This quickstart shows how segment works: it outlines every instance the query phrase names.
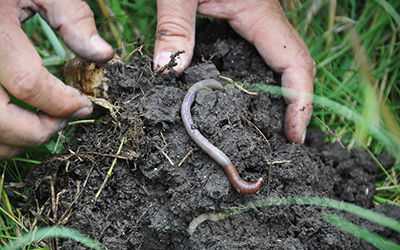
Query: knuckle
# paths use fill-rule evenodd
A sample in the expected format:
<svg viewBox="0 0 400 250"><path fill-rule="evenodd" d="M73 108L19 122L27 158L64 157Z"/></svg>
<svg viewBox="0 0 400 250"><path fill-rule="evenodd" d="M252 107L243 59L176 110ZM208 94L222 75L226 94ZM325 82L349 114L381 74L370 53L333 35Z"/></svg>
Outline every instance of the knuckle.
<svg viewBox="0 0 400 250"><path fill-rule="evenodd" d="M183 17L175 16L168 14L169 15L164 15L160 17L159 18L157 26L156 39L157 39L161 40L166 38L164 37L179 37L184 38L189 40L193 37L192 27L191 23Z"/></svg>
<svg viewBox="0 0 400 250"><path fill-rule="evenodd" d="M11 80L10 78L11 87L10 89L13 95L19 99L23 101L31 100L32 99L39 93L41 89L40 82L40 73L41 75L40 69L38 70L22 71L15 74L15 75Z"/></svg>
<svg viewBox="0 0 400 250"><path fill-rule="evenodd" d="M310 65L312 59L309 52L307 48L302 48L298 50L297 57L300 62L306 65Z"/></svg>
<svg viewBox="0 0 400 250"><path fill-rule="evenodd" d="M56 16L52 15L51 22L54 28L62 34L69 31L74 25L76 26L89 20L93 20L94 24L94 15L90 7L86 2L82 1L74 1L74 4L63 6L64 7L69 7L68 11L63 12L63 14Z"/></svg>
<svg viewBox="0 0 400 250"><path fill-rule="evenodd" d="M315 77L317 68L315 62L311 56L307 48L306 48L299 50L299 51L296 57L297 59L297 64L301 67L305 69L306 71L311 72L312 76Z"/></svg>
<svg viewBox="0 0 400 250"><path fill-rule="evenodd" d="M21 149L14 147L2 145L0 145L0 160L5 160L13 157L17 155L21 152Z"/></svg>
<svg viewBox="0 0 400 250"><path fill-rule="evenodd" d="M71 21L76 24L84 20L86 20L94 17L94 15L91 9L87 3L83 1L80 1L76 6L76 12L74 13L70 12L74 15L70 18L72 19Z"/></svg>

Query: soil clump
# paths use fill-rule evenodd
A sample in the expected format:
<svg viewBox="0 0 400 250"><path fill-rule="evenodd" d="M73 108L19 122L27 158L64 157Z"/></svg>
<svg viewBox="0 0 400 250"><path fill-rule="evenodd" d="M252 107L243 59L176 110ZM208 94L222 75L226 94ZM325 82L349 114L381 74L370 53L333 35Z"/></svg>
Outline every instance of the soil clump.
<svg viewBox="0 0 400 250"><path fill-rule="evenodd" d="M222 90L203 90L199 92L191 111L196 125L206 138L229 156L243 179L252 182L263 176L264 182L256 195L241 195L233 189L223 169L196 146L186 133L180 117L180 106L187 88L196 81L208 78L228 77L237 82L279 84L279 76L271 71L254 48L231 30L227 24L200 20L197 29L195 53L192 64L180 78L173 74L155 76L150 58L146 56L134 58L131 63L111 65L108 69L111 103L118 108L114 118L107 114L101 117L98 123L75 125L74 138L57 157L48 161L34 171L31 177L35 198L44 209L38 216L50 225L58 224L73 228L104 244L109 249L337 249L374 248L329 224L323 218L324 211L330 211L345 217L400 244L399 235L353 216L322 207L290 205L256 209L216 222L203 222L191 236L187 230L190 222L202 213L217 213L248 202L273 197L290 197L301 196L326 197L350 202L370 209L374 209L400 220L400 209L385 205L375 208L372 199L375 192L375 180L380 170L367 153L361 150L354 150L350 153L337 144L325 144L323 132L313 131L308 133L306 145L297 145L288 142L283 133L285 102L281 96L269 94L249 95L229 84ZM95 202L95 197L113 161L116 161L112 174ZM63 249L85 249L81 245L69 240L59 241ZM53 197L59 193L57 210L51 206L52 190L50 183L54 183ZM378 156L386 168L394 163L390 157ZM116 155L124 137L121 153Z"/></svg>

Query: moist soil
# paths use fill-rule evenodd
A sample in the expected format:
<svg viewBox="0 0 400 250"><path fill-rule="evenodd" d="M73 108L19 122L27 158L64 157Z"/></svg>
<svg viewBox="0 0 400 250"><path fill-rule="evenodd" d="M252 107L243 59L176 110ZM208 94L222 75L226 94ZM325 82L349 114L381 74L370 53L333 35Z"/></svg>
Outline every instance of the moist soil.
<svg viewBox="0 0 400 250"><path fill-rule="evenodd" d="M314 206L287 205L254 209L216 222L208 221L201 223L192 234L188 234L188 226L193 219L204 213L218 213L251 201L271 198L304 196L325 197L348 202L400 219L400 209L386 205L375 207L372 199L375 192L375 181L380 170L367 152L355 149L349 152L338 144L324 143L325 135L320 131L308 132L305 146L289 143L283 133L285 102L281 96L270 94L248 95L230 83L222 90L200 90L192 107L192 113L195 125L206 138L229 156L243 179L254 182L261 176L265 181L255 195L243 195L234 190L222 168L199 148L187 135L180 117L180 105L189 86L199 80L224 76L239 82L252 83L279 84L279 75L272 72L261 59L254 47L242 39L224 23L200 20L197 29L195 53L191 66L179 78L175 73L159 76L152 71L152 62L149 56L134 57L131 63L109 65L106 74L109 86L110 102L117 108L112 116L107 111L93 123L75 125L74 136L61 153L35 170L30 178L33 191L32 210L37 218L49 225L61 225L72 228L102 243L109 249L329 249L374 249L370 245L331 225L322 218L325 211L333 212L400 244L400 236L391 231L340 211ZM70 240L57 240L60 249L86 249L82 245ZM386 168L394 164L389 156L377 156ZM112 165L114 169L97 199L95 197ZM118 153L123 138L123 145Z"/></svg>

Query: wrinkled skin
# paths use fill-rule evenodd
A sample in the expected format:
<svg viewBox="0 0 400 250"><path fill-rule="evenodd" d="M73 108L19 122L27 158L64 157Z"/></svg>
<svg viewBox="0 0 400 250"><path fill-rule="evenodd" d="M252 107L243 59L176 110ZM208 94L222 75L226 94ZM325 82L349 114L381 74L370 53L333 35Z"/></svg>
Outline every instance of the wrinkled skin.
<svg viewBox="0 0 400 250"><path fill-rule="evenodd" d="M52 135L66 126L68 122L68 117L83 117L89 115L92 111L92 105L88 98L75 89L68 86L51 74L47 70L42 64L42 60L20 27L21 23L37 12L47 21L52 28L58 32L66 44L75 53L90 60L99 62L106 61L114 55L112 48L100 38L96 29L92 12L87 4L79 0L58 1L44 0L0 0L0 81L3 85L0 89L0 159L9 158L21 152L27 147L40 145L49 139ZM41 110L37 113L29 112L10 103L10 98L7 92Z"/></svg>
<svg viewBox="0 0 400 250"><path fill-rule="evenodd" d="M42 60L20 27L21 23L36 13L40 14L53 29L57 31L68 47L76 54L91 61L106 62L115 55L113 49L98 35L92 13L88 5L80 0L57 1L53 0L0 0L0 81L3 85L0 89L0 159L5 159L17 155L27 147L40 145L67 125L69 117L83 118L92 112L92 105L88 98L50 74L42 64ZM168 62L170 53L183 49L187 52L182 54L175 69L181 73L190 63L193 53L196 12L203 15L227 20L234 29L255 46L268 65L275 70L282 73L282 83L284 87L294 90L298 93L312 93L314 76L316 72L315 65L302 38L290 25L278 1L272 0L218 0L214 1L180 0L159 0L157 4L158 12L158 19L154 58L156 69ZM285 98L288 104L286 115L285 131L289 140L298 143L303 143L307 126L309 122L312 110L311 98L306 95L289 96L288 93ZM35 113L24 110L11 103L9 94L41 110Z"/></svg>
<svg viewBox="0 0 400 250"><path fill-rule="evenodd" d="M316 67L306 45L300 35L290 24L278 0L157 0L158 15L156 39L154 55L154 61L156 69L168 62L170 54L179 50L185 50L178 60L178 64L174 69L181 73L189 65L193 54L195 25L195 13L219 19L226 19L235 31L254 45L267 64L276 71L282 73L282 86L284 90L285 99L288 105L286 112L285 131L287 138L291 141L297 143L304 143L306 128L310 120L312 109L312 102L313 84L316 72ZM285 88L292 90L296 95L291 94Z"/></svg>

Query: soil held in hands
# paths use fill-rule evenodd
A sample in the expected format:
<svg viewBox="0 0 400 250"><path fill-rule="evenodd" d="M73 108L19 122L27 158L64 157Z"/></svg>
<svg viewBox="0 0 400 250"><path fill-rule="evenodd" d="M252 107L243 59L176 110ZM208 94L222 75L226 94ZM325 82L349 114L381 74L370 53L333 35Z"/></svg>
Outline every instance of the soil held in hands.
<svg viewBox="0 0 400 250"><path fill-rule="evenodd" d="M75 125L74 137L61 153L35 170L31 177L34 193L32 206L36 208L35 198L43 210L36 216L50 225L57 224L73 228L101 242L109 249L327 249L356 249L373 247L329 224L323 218L324 207L291 205L270 207L252 210L217 222L203 222L191 236L187 230L190 222L202 213L216 213L251 201L274 197L304 196L325 197L351 202L366 208L376 209L399 220L400 210L386 205L375 208L372 200L375 190L375 180L380 170L367 153L357 149L349 153L338 144L325 144L323 132L308 132L306 146L289 143L283 133L285 102L281 96L269 94L248 95L231 84L220 90L200 90L191 109L195 125L207 139L229 156L243 179L254 182L261 176L265 181L255 195L243 195L235 191L222 168L199 148L187 135L180 116L180 106L187 89L197 81L209 78L220 80L219 76L228 77L238 82L274 84L279 85L279 77L268 68L252 46L235 34L226 23L214 23L203 19L199 24L194 58L191 66L180 78L172 73L165 76L156 76L152 70L152 60L146 56L133 58L133 62L126 64L117 63L107 67L110 102L114 107L113 117L107 112L97 122ZM354 216L334 211L356 223L399 243L399 235ZM85 249L80 244L69 240L62 240L57 243L65 249ZM113 170L97 199L95 197L112 165ZM390 157L378 156L386 168L393 164ZM124 137L119 155L117 153Z"/></svg>

